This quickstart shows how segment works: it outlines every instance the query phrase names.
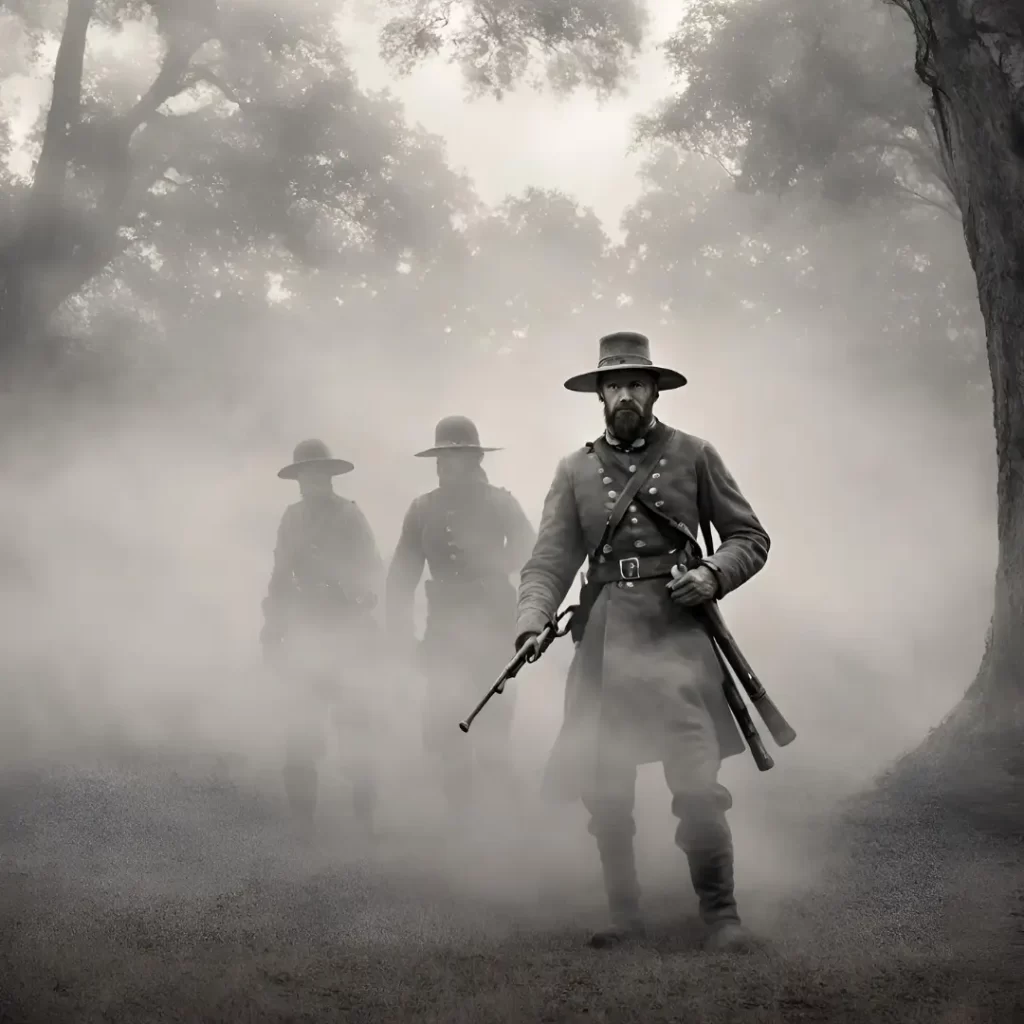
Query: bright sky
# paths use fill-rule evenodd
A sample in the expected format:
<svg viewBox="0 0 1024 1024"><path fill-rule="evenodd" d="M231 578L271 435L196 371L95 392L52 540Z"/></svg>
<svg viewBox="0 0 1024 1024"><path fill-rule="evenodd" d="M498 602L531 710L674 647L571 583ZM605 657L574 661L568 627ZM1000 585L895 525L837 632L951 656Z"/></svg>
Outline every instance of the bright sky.
<svg viewBox="0 0 1024 1024"><path fill-rule="evenodd" d="M458 68L438 59L427 62L407 79L397 80L377 56L375 32L370 26L357 26L348 41L353 66L364 88L389 87L405 104L409 118L446 139L451 163L471 175L482 198L490 204L530 185L563 189L597 211L609 231L617 233L619 217L640 191L636 175L643 153L629 153L634 116L648 111L673 90L673 78L658 46L676 27L685 3L652 0L648 47L638 60L628 94L600 104L586 93L564 98L525 89L503 99L467 99Z"/></svg>
<svg viewBox="0 0 1024 1024"><path fill-rule="evenodd" d="M485 202L494 203L531 185L562 189L595 209L610 233L616 235L620 216L640 191L636 176L643 154L630 151L633 119L673 91L673 78L657 46L674 28L686 3L653 1L647 48L638 60L627 94L601 104L585 93L561 98L526 88L499 101L488 98L468 100L458 68L441 59L429 60L407 79L397 79L377 55L376 27L354 19L343 27L353 66L364 89L389 88L404 102L409 119L446 140L452 166L469 174ZM49 92L49 82L18 75L0 85L0 103L12 122L16 138L33 120ZM113 52L126 45L143 45L141 35L130 31L109 42ZM10 165L25 174L32 160L23 150L14 154Z"/></svg>

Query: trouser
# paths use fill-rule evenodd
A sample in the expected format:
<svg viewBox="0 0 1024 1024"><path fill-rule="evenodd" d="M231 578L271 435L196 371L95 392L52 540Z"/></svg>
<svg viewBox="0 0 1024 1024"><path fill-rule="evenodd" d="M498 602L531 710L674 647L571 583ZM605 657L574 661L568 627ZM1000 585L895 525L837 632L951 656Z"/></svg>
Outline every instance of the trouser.
<svg viewBox="0 0 1024 1024"><path fill-rule="evenodd" d="M728 920L739 920L734 893L732 836L725 815L733 804L729 791L717 782L719 757L702 748L707 745L699 742L671 751L662 762L665 778L672 795L672 812L678 821L674 840L687 857L692 885L698 898L701 918L709 926ZM634 856L636 763L625 759L602 759L593 784L582 798L590 817L588 830L597 840L612 923L623 926L638 919L640 890Z"/></svg>
<svg viewBox="0 0 1024 1024"><path fill-rule="evenodd" d="M496 697L475 722L467 735L456 727L482 695L469 685L453 685L453 678L433 676L428 687L424 725L424 746L436 769L443 795L452 816L459 817L470 809L479 789L493 786L509 787L511 780L509 740L514 711L515 697L510 690Z"/></svg>
<svg viewBox="0 0 1024 1024"><path fill-rule="evenodd" d="M317 803L319 767L326 753L330 732L336 733L352 786L353 811L362 826L371 826L376 802L376 787L373 767L365 751L352 749L353 734L347 726L360 724L347 721L345 709L336 700L320 696L312 697L307 694L301 706L294 708L286 741L283 771L284 787L290 810L297 823L305 830L312 830Z"/></svg>

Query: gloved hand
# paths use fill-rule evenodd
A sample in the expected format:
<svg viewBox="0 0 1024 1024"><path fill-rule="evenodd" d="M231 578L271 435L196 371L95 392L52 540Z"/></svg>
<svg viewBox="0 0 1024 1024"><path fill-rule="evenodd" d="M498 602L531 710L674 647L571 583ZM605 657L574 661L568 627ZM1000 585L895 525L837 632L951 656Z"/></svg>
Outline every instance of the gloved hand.
<svg viewBox="0 0 1024 1024"><path fill-rule="evenodd" d="M672 579L667 585L671 600L682 607L694 607L712 600L718 592L719 586L715 572L705 565L699 565L685 573L678 565L672 568Z"/></svg>

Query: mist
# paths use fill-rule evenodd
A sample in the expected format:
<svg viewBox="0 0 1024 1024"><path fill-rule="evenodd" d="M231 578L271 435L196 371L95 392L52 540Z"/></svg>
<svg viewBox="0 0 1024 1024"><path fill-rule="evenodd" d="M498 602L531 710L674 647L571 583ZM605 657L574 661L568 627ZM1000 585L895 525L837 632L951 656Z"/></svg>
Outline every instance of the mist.
<svg viewBox="0 0 1024 1024"><path fill-rule="evenodd" d="M294 696L262 663L258 638L277 525L298 487L275 476L300 439L317 436L357 468L335 486L364 510L387 562L411 500L436 485L432 460L416 459L442 415L467 415L479 426L490 480L516 495L535 526L557 461L603 429L598 400L564 391L562 380L594 364L599 334L621 329L649 334L656 358L683 371L691 383L657 402L660 419L714 443L773 539L766 569L722 604L732 632L799 737L762 775L746 753L725 762L721 781L733 792L739 899L760 922L824 868L823 824L837 807L926 735L961 698L982 656L996 557L989 393L949 372L944 389L923 378L924 355L890 360L876 334L878 311L896 286L876 281L841 307L776 288L768 302L782 312L765 321L746 316L738 289L728 304L677 301L670 282L660 299L621 266L644 245L617 215L660 187L612 162L605 168L535 152L522 163L488 154L451 96L450 68L435 60L395 86L423 119L427 81L448 106L435 126L470 181L491 183L474 196L476 224L512 223L500 205L534 184L561 190L604 232L584 285L558 225L517 249L522 232L509 230L476 265L441 241L410 272L395 268L412 241L382 255L368 289L410 288L386 310L332 301L324 279L345 269L308 271L292 259L256 254L235 328L185 307L200 288L186 248L153 273L156 319L136 319L140 261L116 264L63 313L70 334L84 339L70 365L116 367L98 386L68 379L4 397L2 605L0 767L11 786L34 770L100 780L113 789L154 786L148 811L175 835L202 837L193 884L214 887L217 874L304 875L358 864L385 882L437 885L474 908L496 906L558 926L600 903L598 864L581 807L553 808L540 798L540 775L559 726L571 641L562 639L516 679L513 751L522 790L481 803L465 836L446 834L440 795L420 741L424 680L384 642L372 662L345 666L375 703L378 725L371 742L381 784L381 846L370 853L350 836L343 751L332 748L321 768L325 841L312 863L289 850L284 834L281 721ZM660 767L641 768L637 816L640 873L647 892L674 892L686 881ZM73 841L75 821L49 822L66 854L65 876L86 887L116 878L123 891L147 898L181 873L181 863L155 856L125 866ZM856 282L877 258L868 227L859 238L847 214L798 200L774 199L832 219L849 246L828 256L831 276ZM668 80L659 70L618 101L621 138ZM374 34L362 22L352 44L359 87L383 85L384 70L365 56ZM539 97L473 112L513 136ZM507 292L484 299L453 329L447 305L471 306L472 280L497 277ZM937 228L962 279L970 275L957 224ZM217 818L225 799L261 809L245 828ZM269 299L264 279L282 276L292 297ZM924 271L918 304L925 307L941 269ZM495 674L512 654L513 624L505 648L494 653ZM213 803L173 796L206 785ZM748 198L715 199L741 217ZM37 831L24 850L53 848ZM528 326L500 319L526 307ZM451 744L473 742L452 721ZM609 109L576 97L597 119ZM128 329L111 327L111 310L128 319ZM430 262L419 285L401 283ZM125 369L127 353L150 369ZM976 309L963 315L978 330Z"/></svg>

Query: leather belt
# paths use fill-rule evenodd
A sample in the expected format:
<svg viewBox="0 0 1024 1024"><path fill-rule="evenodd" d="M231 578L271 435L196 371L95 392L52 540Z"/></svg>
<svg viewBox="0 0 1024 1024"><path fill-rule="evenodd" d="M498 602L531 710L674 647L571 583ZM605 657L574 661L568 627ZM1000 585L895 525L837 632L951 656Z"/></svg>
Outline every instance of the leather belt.
<svg viewBox="0 0 1024 1024"><path fill-rule="evenodd" d="M621 581L637 580L671 576L672 567L680 564L680 553L674 552L660 555L628 557L599 563L588 568L587 573L588 581L599 584Z"/></svg>

